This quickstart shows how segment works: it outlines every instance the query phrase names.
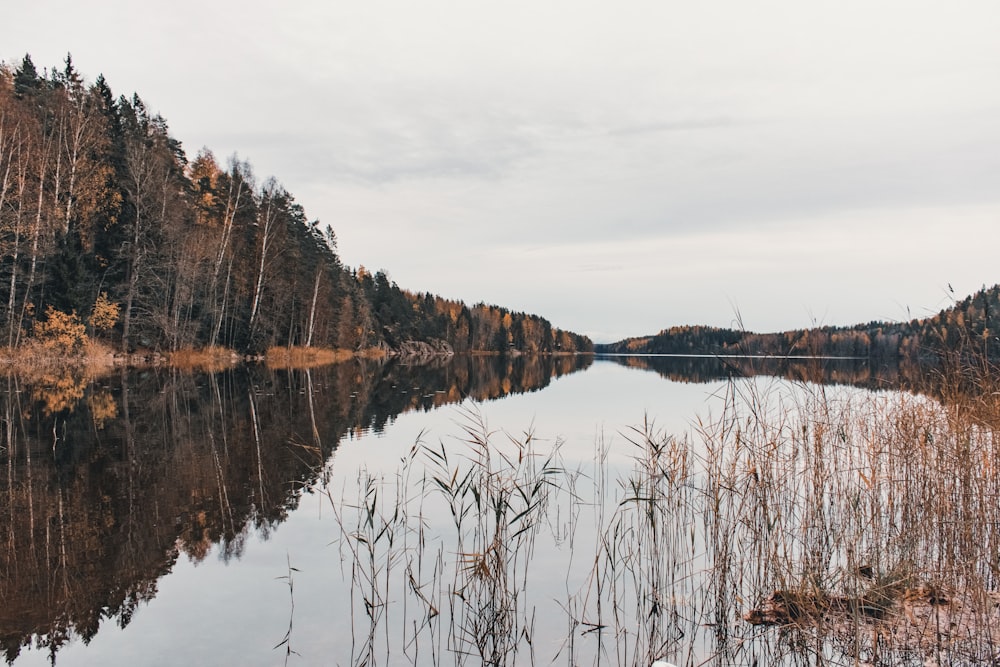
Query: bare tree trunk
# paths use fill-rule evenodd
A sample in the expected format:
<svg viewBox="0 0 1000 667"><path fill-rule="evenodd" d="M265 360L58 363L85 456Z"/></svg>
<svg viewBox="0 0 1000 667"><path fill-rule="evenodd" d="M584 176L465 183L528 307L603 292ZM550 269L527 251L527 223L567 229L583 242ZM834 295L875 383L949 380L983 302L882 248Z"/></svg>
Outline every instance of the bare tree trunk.
<svg viewBox="0 0 1000 667"><path fill-rule="evenodd" d="M218 339L225 316L226 309L228 308L228 299L231 282L232 264L232 257L230 257L227 267L227 272L226 272L222 304L218 316L216 327L212 339L211 345L214 346Z"/></svg>
<svg viewBox="0 0 1000 667"><path fill-rule="evenodd" d="M251 412L251 416L257 463L258 486L259 490L258 507L258 512L262 520L266 505L263 481L263 467L261 453L261 436L256 406L256 402L252 386L248 392Z"/></svg>
<svg viewBox="0 0 1000 667"><path fill-rule="evenodd" d="M15 528L16 522L14 474L13 473L17 450L15 442L15 427L16 421L13 409L13 404L16 395L14 391L12 376L8 376L7 387L7 393L5 405L5 428L6 434L5 452L7 460L7 484L9 499L9 509L10 513L7 532L8 558L16 557L16 547Z"/></svg>
<svg viewBox="0 0 1000 667"><path fill-rule="evenodd" d="M13 232L13 241L10 253L11 259L11 276L7 310L8 322L8 347L13 347L15 340L14 335L15 327L16 283L21 237L22 209L26 170L22 168L24 161L21 145L17 145L19 173L14 175L18 178L17 210L14 217ZM9 185L9 178L14 158L14 149L20 133L17 127L6 153L6 167L0 191L0 214L3 211ZM4 145L3 119L0 119L0 163L3 159Z"/></svg>
<svg viewBox="0 0 1000 667"><path fill-rule="evenodd" d="M69 561L67 551L67 545L66 526L68 522L65 516L63 490L60 486L58 493L59 557L59 567L62 577L63 597L64 601L68 602L70 597L69 576Z"/></svg>
<svg viewBox="0 0 1000 667"><path fill-rule="evenodd" d="M127 464L128 485L127 489L128 507L124 529L126 536L126 551L125 556L130 559L132 567L137 559L136 554L138 552L137 537L142 532L137 529L139 518L139 511L136 505L138 476L140 467L138 460L137 443L134 426L130 418L130 388L128 380L129 374L128 370L123 367L121 375L122 398L121 402L123 410L125 456Z"/></svg>
<svg viewBox="0 0 1000 667"><path fill-rule="evenodd" d="M128 248L128 268L126 305L123 315L122 349L127 352L130 342L132 324L140 280L145 267L147 232L157 220L156 216L161 214L160 223L166 206L166 184L170 178L171 160L165 145L167 138L144 114L140 105L138 112L140 117L130 131L125 150L125 168L128 176L125 180L125 188L135 208L135 216Z"/></svg>
<svg viewBox="0 0 1000 667"><path fill-rule="evenodd" d="M264 282L265 269L269 251L272 232L277 215L274 203L275 190L272 185L269 192L265 191L264 196L267 202L263 217L261 250L254 290L248 328L252 336L260 303Z"/></svg>
<svg viewBox="0 0 1000 667"><path fill-rule="evenodd" d="M53 182L52 195L52 206L53 216L60 208L60 201L59 203L61 177L62 157L61 145L64 134L65 119L61 118L59 122L57 134L54 140L54 150L56 159Z"/></svg>
<svg viewBox="0 0 1000 667"><path fill-rule="evenodd" d="M314 400L314 389L311 374L311 370L307 367L305 371L307 383L307 392L311 423L315 446L318 448L317 455L320 461L323 461L322 448L322 440L316 422Z"/></svg>
<svg viewBox="0 0 1000 667"><path fill-rule="evenodd" d="M37 560L35 536L35 509L33 489L33 471L31 447L25 446L25 464L27 480L27 491L30 532L30 550L33 559ZM18 403L15 412L19 420L23 420L26 412L20 402L22 394L15 377L12 388L10 380L7 388L12 389L9 394L12 405L16 399ZM25 426L22 422L19 428L14 428L11 432L15 438L18 431L25 433Z"/></svg>
<svg viewBox="0 0 1000 667"><path fill-rule="evenodd" d="M314 332L315 318L315 314L319 287L322 274L322 269L317 269L314 285L314 289L311 303L307 334L306 347L311 347Z"/></svg>
<svg viewBox="0 0 1000 667"><path fill-rule="evenodd" d="M223 228L216 257L209 291L215 318L210 346L214 346L217 344L227 304L229 285L229 272L227 275L222 304L218 303L217 295L218 283L222 266L227 254L232 230L242 194L243 188L243 181L234 168L230 181L226 209L223 219ZM233 182L237 180L235 196L233 192L234 186ZM229 267L231 271L231 257Z"/></svg>
<svg viewBox="0 0 1000 667"><path fill-rule="evenodd" d="M214 430L210 428L208 434L214 462L219 491L220 512L222 516L222 522L229 534L235 535L236 531L232 505L229 498L226 476L214 435ZM224 446L226 443L226 435L225 412L220 393L216 374L211 373L209 377L219 408L219 421L222 432ZM227 447L225 453L229 453Z"/></svg>
<svg viewBox="0 0 1000 667"><path fill-rule="evenodd" d="M40 242L42 231L44 200L45 168L45 156L43 152L40 162L41 167L39 179L36 217L32 232L31 259L28 279L19 317L19 323L24 319L31 296L31 292L33 288L37 269ZM15 344L19 343L20 333L19 325L17 337Z"/></svg>
<svg viewBox="0 0 1000 667"><path fill-rule="evenodd" d="M64 143L69 163L69 173L66 199L64 227L64 231L68 232L72 216L74 200L76 195L76 189L78 166L83 156L90 123L90 118L85 109L85 98L81 96L72 102L72 113L73 117L70 129L65 135L66 139Z"/></svg>
<svg viewBox="0 0 1000 667"><path fill-rule="evenodd" d="M138 281L141 256L139 249L141 214L137 211L133 227L132 244L130 255L127 296L123 319L122 351L127 353L131 327L132 311Z"/></svg>

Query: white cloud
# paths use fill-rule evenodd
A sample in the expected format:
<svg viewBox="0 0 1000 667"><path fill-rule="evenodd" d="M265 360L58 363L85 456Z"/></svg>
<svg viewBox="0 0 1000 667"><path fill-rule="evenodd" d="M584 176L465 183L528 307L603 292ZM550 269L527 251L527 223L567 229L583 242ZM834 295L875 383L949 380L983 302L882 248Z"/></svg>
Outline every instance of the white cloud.
<svg viewBox="0 0 1000 667"><path fill-rule="evenodd" d="M251 160L261 177L274 173L313 216L335 226L347 262L385 268L406 287L537 311L561 325L606 337L644 333L683 321L730 325L734 303L758 330L802 326L813 315L834 324L904 315L906 303L916 311L939 307L941 283L974 289L1000 279L991 270L1000 175L1000 88L994 82L1000 67L1000 6L993 2L837 2L514 2L491 4L453 0L296 3L173 2L152 12L133 3L106 0L73 4L41 0L6 7L0 37L10 61L30 50L39 66L58 64L68 50L90 79L103 70L116 93L138 92L165 117L191 154L206 144L223 159L234 151Z"/></svg>

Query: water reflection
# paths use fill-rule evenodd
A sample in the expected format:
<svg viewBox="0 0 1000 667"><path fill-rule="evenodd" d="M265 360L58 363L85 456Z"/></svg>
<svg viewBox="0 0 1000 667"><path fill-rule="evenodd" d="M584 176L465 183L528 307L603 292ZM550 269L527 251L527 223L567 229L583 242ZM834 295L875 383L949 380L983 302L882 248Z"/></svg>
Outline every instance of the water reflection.
<svg viewBox="0 0 1000 667"><path fill-rule="evenodd" d="M751 356L650 355L633 356L625 355L596 355L597 359L612 361L630 368L652 371L674 382L708 383L714 381L763 375L820 384L847 384L872 389L898 386L900 379L898 367L873 367L867 359L832 357L790 357L786 358Z"/></svg>
<svg viewBox="0 0 1000 667"><path fill-rule="evenodd" d="M0 457L6 475L0 491L0 524L3 530L0 560L0 644L9 663L31 644L48 650L52 657L75 636L89 642L105 621L127 626L139 604L156 596L158 579L172 570L181 552L197 562L216 544L224 559L239 557L248 534L266 534L297 506L301 490L309 484L345 435L381 429L406 410L425 410L470 398L482 401L543 388L556 377L588 367L590 357L521 358L466 357L426 364L354 362L303 371L280 371L250 366L216 374L194 375L168 370L129 371L97 380L74 375L41 377L29 385L8 376L0 400L3 423Z"/></svg>
<svg viewBox="0 0 1000 667"><path fill-rule="evenodd" d="M887 576L902 562L916 582L945 550L984 574L955 580L970 591L992 590L997 540L996 430L968 426L956 411L929 410L922 398L897 408L876 400L841 404L821 390L812 404L769 413L765 396L732 397L714 422L703 424L699 443L665 434L634 433L641 466L621 485L599 461L607 460L607 449L596 455L593 474L568 471L561 493L566 511L535 522L555 525L559 546L598 547L596 559L578 556L580 594L567 597L563 609L572 621L565 650L583 665L593 656L610 656L620 664L648 664L662 656L693 665L713 654L715 664L752 663L776 648L766 631L747 626L741 615L765 596L819 581L833 592L822 601L862 599L844 588L842 575L864 567ZM140 605L156 596L160 578L188 558L197 563L214 550L225 560L239 558L252 539L272 531L299 506L303 490L346 460L330 458L344 437L382 430L404 411L422 411L470 398L482 401L545 388L553 378L589 367L592 358L507 359L477 356L424 364L354 362L305 371L280 371L254 366L202 376L156 369L101 378L50 376L28 383L9 376L0 389L0 463L7 474L0 486L0 641L9 662L32 644L56 654L74 638L90 641L104 622L126 627ZM837 383L869 388L912 388L940 398L947 394L933 374L898 368L876 372L862 361L615 357L613 362L658 373L680 383L766 374L812 383ZM460 599L443 592L434 608L458 610L459 628L476 628L477 603L498 600L491 589ZM645 621L621 636L609 630L626 608ZM417 580L450 584L431 557ZM493 544L516 547L516 534L465 549L485 555ZM528 573L526 554L536 557L533 548L511 551L518 575ZM541 570L523 589L542 590L551 573ZM608 394L597 380L586 387L595 397ZM486 572L485 566L458 569L461 576ZM464 551L444 544L442 559ZM911 461L915 442L927 451ZM429 511L435 521L453 514ZM383 625L387 637L404 635ZM537 621L563 623L561 615Z"/></svg>
<svg viewBox="0 0 1000 667"><path fill-rule="evenodd" d="M764 376L779 378L791 381L825 385L846 385L873 391L892 390L928 395L943 400L952 399L955 392L974 393L977 387L945 386L945 379L953 376L947 368L931 368L903 360L898 362L872 361L866 358L844 357L783 357L737 356L661 355L596 355L596 359L613 362L631 368L654 372L673 382L688 383L708 383L713 381Z"/></svg>

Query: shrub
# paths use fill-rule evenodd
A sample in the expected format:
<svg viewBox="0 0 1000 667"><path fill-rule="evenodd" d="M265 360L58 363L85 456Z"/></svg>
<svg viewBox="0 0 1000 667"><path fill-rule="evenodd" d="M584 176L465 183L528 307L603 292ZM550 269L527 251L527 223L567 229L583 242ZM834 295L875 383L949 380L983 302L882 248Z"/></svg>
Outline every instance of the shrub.
<svg viewBox="0 0 1000 667"><path fill-rule="evenodd" d="M89 319L89 324L95 332L102 333L109 331L116 325L120 315L120 307L118 303L112 302L108 299L106 292L101 292L96 301L91 315Z"/></svg>
<svg viewBox="0 0 1000 667"><path fill-rule="evenodd" d="M68 355L80 353L88 339L85 326L75 311L68 314L57 310L50 306L46 309L46 320L35 324L35 339L45 350L58 354Z"/></svg>

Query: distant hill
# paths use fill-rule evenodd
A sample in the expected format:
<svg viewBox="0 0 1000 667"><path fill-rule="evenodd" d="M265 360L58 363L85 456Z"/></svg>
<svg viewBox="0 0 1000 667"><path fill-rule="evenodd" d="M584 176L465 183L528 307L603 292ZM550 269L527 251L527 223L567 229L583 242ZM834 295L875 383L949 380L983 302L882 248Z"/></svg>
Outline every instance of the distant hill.
<svg viewBox="0 0 1000 667"><path fill-rule="evenodd" d="M310 346L355 350L576 352L592 349L588 338L555 328L545 318L487 304L468 305L431 294L403 290L384 272L342 266L333 229L307 217L304 209L275 178L257 179L250 164L234 157L222 166L207 148L191 158L169 131L166 120L149 109L138 95L116 97L103 76L88 85L67 56L63 65L39 71L27 54L18 66L0 65L0 345L15 349L44 334L79 339L78 330L126 352L137 348L168 352L216 345L254 354L278 346Z"/></svg>
<svg viewBox="0 0 1000 667"><path fill-rule="evenodd" d="M595 353L663 354L760 355L786 356L805 355L850 356L889 361L922 361L956 353L974 355L993 361L1000 361L1000 284L989 288L984 288L930 317L897 323L873 322L843 327L828 326L775 333L760 333L703 326L678 326L663 330L657 334L625 339L614 343L595 346Z"/></svg>

